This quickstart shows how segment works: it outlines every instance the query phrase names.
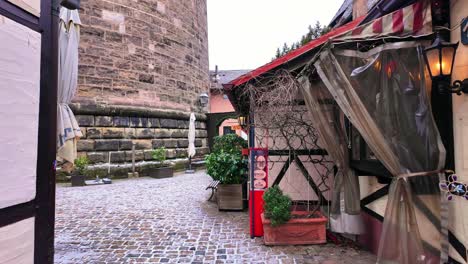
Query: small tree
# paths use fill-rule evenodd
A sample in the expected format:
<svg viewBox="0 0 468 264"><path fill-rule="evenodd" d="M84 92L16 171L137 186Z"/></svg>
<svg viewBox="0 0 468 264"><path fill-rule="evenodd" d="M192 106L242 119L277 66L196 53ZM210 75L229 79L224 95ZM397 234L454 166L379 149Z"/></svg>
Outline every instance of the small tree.
<svg viewBox="0 0 468 264"><path fill-rule="evenodd" d="M164 147L160 147L160 148L155 149L152 151L152 155L153 159L159 162L159 167L162 167L167 157L166 156L166 149Z"/></svg>
<svg viewBox="0 0 468 264"><path fill-rule="evenodd" d="M268 188L263 197L264 201L265 217L271 220L271 226L277 226L286 223L291 217L291 210L290 208L292 203L290 198L286 195L284 195L280 188L277 185L272 187Z"/></svg>
<svg viewBox="0 0 468 264"><path fill-rule="evenodd" d="M79 175L85 175L87 171L87 168L89 164L89 159L86 157L88 156L83 156L76 158L74 162L75 164L75 170L73 171Z"/></svg>

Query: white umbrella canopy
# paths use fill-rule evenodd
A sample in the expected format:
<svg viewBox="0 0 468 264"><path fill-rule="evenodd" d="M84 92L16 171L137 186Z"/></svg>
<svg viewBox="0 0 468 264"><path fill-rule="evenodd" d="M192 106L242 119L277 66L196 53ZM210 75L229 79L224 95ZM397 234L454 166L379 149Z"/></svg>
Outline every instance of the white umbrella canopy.
<svg viewBox="0 0 468 264"><path fill-rule="evenodd" d="M196 131L195 124L196 118L194 113L191 113L190 118L189 128L188 137L189 142L188 153L189 158L190 158L194 157L196 153L195 144L195 140L196 134L195 136Z"/></svg>
<svg viewBox="0 0 468 264"><path fill-rule="evenodd" d="M76 92L78 76L78 50L80 35L80 28L81 22L77 10L72 10L62 7L60 11L59 40L59 49L58 90L57 135L58 160L73 164L77 155L76 142L82 135L81 131L73 113L68 104L70 103Z"/></svg>

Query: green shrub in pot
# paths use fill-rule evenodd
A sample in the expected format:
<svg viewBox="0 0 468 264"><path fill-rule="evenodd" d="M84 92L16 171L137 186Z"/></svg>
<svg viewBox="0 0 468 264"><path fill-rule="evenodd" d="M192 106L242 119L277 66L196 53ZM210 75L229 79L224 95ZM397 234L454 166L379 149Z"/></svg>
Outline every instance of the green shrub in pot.
<svg viewBox="0 0 468 264"><path fill-rule="evenodd" d="M216 153L223 152L233 154L237 154L241 155L242 148L247 148L247 141L240 137L235 134L226 134L228 135L219 136L215 137L213 146L212 153Z"/></svg>
<svg viewBox="0 0 468 264"><path fill-rule="evenodd" d="M244 163L240 154L233 154L222 151L221 152L209 154L206 158L206 166L207 172L214 180L218 180L222 184L242 184L245 180L246 167Z"/></svg>
<svg viewBox="0 0 468 264"><path fill-rule="evenodd" d="M290 197L283 194L282 190L276 185L267 189L263 195L264 203L264 210L265 217L271 221L271 225L275 227L288 222L291 217L291 212L290 208L292 203Z"/></svg>

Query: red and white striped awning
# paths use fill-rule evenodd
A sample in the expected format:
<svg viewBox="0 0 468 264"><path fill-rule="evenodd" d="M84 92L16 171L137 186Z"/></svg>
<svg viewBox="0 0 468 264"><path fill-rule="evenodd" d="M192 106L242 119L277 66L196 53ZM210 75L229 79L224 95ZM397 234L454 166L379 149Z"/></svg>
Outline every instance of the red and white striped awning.
<svg viewBox="0 0 468 264"><path fill-rule="evenodd" d="M379 39L389 37L399 38L410 37L418 37L428 35L432 33L432 21L430 1L422 0L389 14L362 25L358 27L332 39L333 42L340 41L349 41L366 40Z"/></svg>

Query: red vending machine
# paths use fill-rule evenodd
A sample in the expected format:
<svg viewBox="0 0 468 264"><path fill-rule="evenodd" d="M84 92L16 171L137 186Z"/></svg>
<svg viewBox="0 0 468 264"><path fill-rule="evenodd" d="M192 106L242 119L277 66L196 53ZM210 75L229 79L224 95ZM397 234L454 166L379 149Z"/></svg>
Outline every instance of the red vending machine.
<svg viewBox="0 0 468 264"><path fill-rule="evenodd" d="M268 149L262 148L250 148L250 160L249 164L250 178L249 209L250 221L250 231L251 237L259 237L263 236L263 227L261 219L261 215L263 212L263 195L265 191L268 187Z"/></svg>

